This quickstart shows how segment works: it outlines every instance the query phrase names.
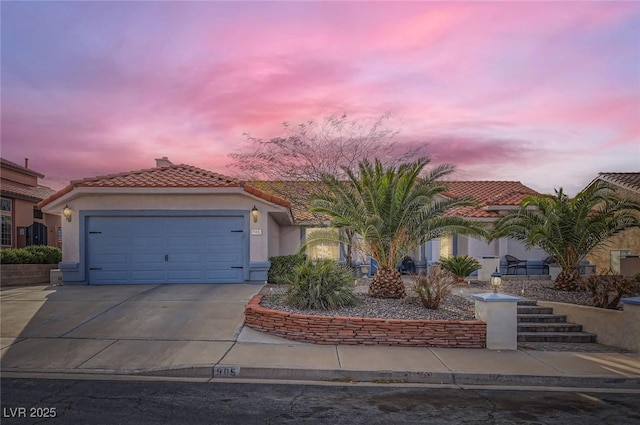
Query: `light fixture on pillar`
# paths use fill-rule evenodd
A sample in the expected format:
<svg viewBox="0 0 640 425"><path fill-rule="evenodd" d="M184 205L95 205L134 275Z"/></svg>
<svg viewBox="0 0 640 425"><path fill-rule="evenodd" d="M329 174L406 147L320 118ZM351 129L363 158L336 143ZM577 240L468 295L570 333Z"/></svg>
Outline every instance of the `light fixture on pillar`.
<svg viewBox="0 0 640 425"><path fill-rule="evenodd" d="M251 210L251 215L253 219L253 222L256 223L258 222L258 210L255 204Z"/></svg>
<svg viewBox="0 0 640 425"><path fill-rule="evenodd" d="M493 288L493 292L496 293L498 292L498 289L501 285L501 274L498 270L496 267L495 273L494 271L491 275L490 283Z"/></svg>
<svg viewBox="0 0 640 425"><path fill-rule="evenodd" d="M62 211L63 216L66 218L67 222L71 222L72 220L72 211L67 204Z"/></svg>

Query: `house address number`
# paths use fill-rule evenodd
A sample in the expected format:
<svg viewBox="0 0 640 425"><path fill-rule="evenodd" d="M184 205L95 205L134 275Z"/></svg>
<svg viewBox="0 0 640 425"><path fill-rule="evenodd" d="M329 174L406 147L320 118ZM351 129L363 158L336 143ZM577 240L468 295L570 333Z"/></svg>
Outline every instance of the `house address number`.
<svg viewBox="0 0 640 425"><path fill-rule="evenodd" d="M236 366L214 366L214 372L213 377L215 378L234 377L238 377L240 374L240 367Z"/></svg>

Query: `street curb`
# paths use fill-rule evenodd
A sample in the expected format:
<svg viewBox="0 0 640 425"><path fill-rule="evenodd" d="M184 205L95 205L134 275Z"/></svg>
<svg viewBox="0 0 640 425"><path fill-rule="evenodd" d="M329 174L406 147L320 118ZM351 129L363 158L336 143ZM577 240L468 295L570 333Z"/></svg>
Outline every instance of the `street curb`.
<svg viewBox="0 0 640 425"><path fill-rule="evenodd" d="M640 378L634 378L603 376L546 376L511 374L454 373L450 372L440 373L408 371L376 371L354 370L277 368L241 367L237 376L214 377L214 366L198 366L167 369L149 370L68 369L26 369L6 368L1 371L14 374L29 373L76 375L100 375L141 376L175 378L193 378L217 380L227 382L250 380L296 381L361 382L395 384L409 383L418 384L497 387L544 387L589 388L640 390Z"/></svg>

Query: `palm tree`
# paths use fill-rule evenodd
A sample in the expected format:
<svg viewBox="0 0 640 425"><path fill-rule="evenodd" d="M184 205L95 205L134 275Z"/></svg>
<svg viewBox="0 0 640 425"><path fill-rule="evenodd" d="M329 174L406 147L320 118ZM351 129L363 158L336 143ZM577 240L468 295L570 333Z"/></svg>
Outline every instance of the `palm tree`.
<svg viewBox="0 0 640 425"><path fill-rule="evenodd" d="M396 267L402 258L422 243L446 233L455 233L485 236L484 226L480 223L445 214L452 208L474 205L475 201L470 198L440 199L436 197L446 191L446 183L436 180L453 172L453 165L439 165L420 177L430 159L422 158L412 163L385 167L377 158L374 163L367 161L359 163L357 173L345 167L346 181L342 181L334 176L325 176L323 180L329 190L311 198L312 211L327 215L333 227L351 229L362 237L368 255L377 261L379 267L370 285L369 296L383 298L403 298L406 294L402 278ZM317 238L325 237L317 232Z"/></svg>
<svg viewBox="0 0 640 425"><path fill-rule="evenodd" d="M508 212L497 221L491 238L510 237L524 243L527 248L540 247L550 254L562 269L556 279L554 287L560 290L576 290L580 283L579 264L594 248L607 244L607 240L616 233L628 228L640 226L640 202L617 197L612 189L604 181L590 186L570 199L561 188L555 191L555 195L528 196L522 202L519 209Z"/></svg>

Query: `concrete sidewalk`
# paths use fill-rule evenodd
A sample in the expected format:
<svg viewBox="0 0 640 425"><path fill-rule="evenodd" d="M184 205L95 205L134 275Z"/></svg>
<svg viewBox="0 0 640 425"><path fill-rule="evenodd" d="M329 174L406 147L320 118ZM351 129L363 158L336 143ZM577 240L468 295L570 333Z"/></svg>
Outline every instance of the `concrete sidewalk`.
<svg viewBox="0 0 640 425"><path fill-rule="evenodd" d="M141 375L196 378L273 379L327 381L408 382L430 384L504 386L606 388L640 391L640 354L613 352L495 351L483 349L462 349L316 345L293 342L261 333L243 326L243 307L263 285L178 285L25 287L4 289L0 292L1 369L3 376L30 373Z"/></svg>

